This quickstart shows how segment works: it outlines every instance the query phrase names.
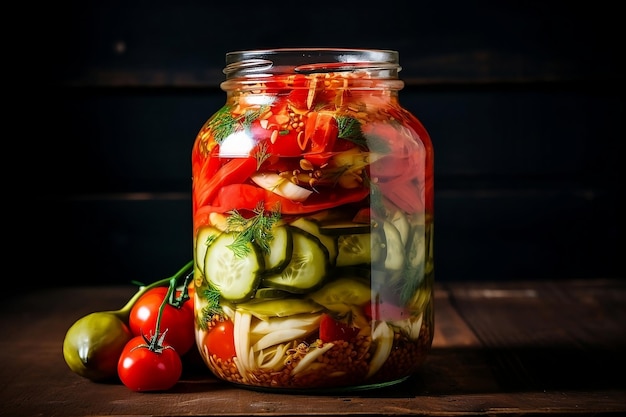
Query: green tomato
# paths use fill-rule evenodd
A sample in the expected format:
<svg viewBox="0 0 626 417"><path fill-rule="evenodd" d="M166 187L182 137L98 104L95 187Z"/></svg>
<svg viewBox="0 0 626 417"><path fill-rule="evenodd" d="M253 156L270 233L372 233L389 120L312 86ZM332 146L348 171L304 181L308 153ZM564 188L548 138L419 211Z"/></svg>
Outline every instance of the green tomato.
<svg viewBox="0 0 626 417"><path fill-rule="evenodd" d="M101 381L117 377L117 366L120 355L125 345L132 337L131 331L122 319L114 312L96 312L87 315L76 321L67 331L63 344L63 352L65 361L72 371L81 376L94 381Z"/></svg>

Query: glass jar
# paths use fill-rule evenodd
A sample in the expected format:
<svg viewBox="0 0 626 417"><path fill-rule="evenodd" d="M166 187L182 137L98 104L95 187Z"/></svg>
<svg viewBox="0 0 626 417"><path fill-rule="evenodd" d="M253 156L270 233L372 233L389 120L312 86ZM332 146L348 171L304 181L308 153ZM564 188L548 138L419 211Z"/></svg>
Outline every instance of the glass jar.
<svg viewBox="0 0 626 417"><path fill-rule="evenodd" d="M226 104L214 113L200 129L192 150L192 182L196 341L204 362L217 377L247 388L276 391L338 392L371 389L400 383L420 368L430 350L434 328L433 293L433 148L429 135L418 119L400 105L398 94L405 84L397 78L400 70L398 53L390 50L307 48L239 51L227 53L222 89L226 94Z"/></svg>

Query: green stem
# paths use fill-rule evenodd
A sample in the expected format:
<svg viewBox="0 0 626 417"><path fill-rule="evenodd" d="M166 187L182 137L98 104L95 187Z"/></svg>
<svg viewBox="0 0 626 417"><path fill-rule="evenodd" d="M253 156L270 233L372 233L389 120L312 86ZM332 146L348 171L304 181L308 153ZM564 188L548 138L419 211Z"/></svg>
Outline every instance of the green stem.
<svg viewBox="0 0 626 417"><path fill-rule="evenodd" d="M182 290L178 296L179 297L175 297L176 293L172 292L169 296L169 304L174 307L178 309L182 308L186 301L190 300L189 291L189 285L193 277L194 272L192 269L185 277L182 286Z"/></svg>
<svg viewBox="0 0 626 417"><path fill-rule="evenodd" d="M156 351L162 347L162 342L165 336L166 330L161 336L160 331L160 327L161 319L164 309L168 305L168 301L173 294L175 294L175 290L177 286L177 276L174 276L170 279L169 284L168 291L161 304L158 313L156 321L155 330L154 334L150 340L150 344L149 346L150 350Z"/></svg>
<svg viewBox="0 0 626 417"><path fill-rule="evenodd" d="M139 298L150 289L163 286L173 281L177 282L182 275L193 267L193 260L186 264L177 272L173 276L156 281L146 286L141 287L128 301L121 309L110 312L114 314L124 322L128 322L131 309ZM192 269L185 279L185 284L184 293L188 297L182 301L189 299L187 286L193 276L193 271Z"/></svg>

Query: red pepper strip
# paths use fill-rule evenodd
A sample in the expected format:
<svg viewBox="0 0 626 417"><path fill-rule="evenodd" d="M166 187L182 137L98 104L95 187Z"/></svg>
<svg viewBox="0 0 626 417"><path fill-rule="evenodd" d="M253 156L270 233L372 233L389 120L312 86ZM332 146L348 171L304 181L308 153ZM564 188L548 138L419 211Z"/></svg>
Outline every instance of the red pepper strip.
<svg viewBox="0 0 626 417"><path fill-rule="evenodd" d="M381 193L397 206L407 213L422 211L425 206L424 185L425 167L424 154L415 152L405 157L401 158L397 158L393 156L386 156L375 161L371 164L370 171L373 178L375 178Z"/></svg>
<svg viewBox="0 0 626 417"><path fill-rule="evenodd" d="M209 180L214 177L214 176L219 169L223 161L219 157L219 147L215 146L207 157L202 156L196 148L192 154L192 172L199 173L193 177L192 185L193 193L193 209L197 209L197 203L195 197L199 194L194 190L200 190L205 189Z"/></svg>
<svg viewBox="0 0 626 417"><path fill-rule="evenodd" d="M370 177L378 179L389 179L403 177L409 177L419 175L419 167L415 167L409 157L401 157L401 158L390 155L379 158L370 164Z"/></svg>
<svg viewBox="0 0 626 417"><path fill-rule="evenodd" d="M370 192L369 188L359 187L360 188L348 189L339 188L334 189L332 193L327 192L322 194L313 194L305 202L297 202L278 196L280 202L281 212L285 214L291 214L310 213L335 207L346 204L360 201L366 198ZM269 194L276 195L268 191Z"/></svg>
<svg viewBox="0 0 626 417"><path fill-rule="evenodd" d="M211 224L209 215L213 212L211 206L203 206L193 211L193 217L194 237L200 228Z"/></svg>
<svg viewBox="0 0 626 417"><path fill-rule="evenodd" d="M362 200L369 195L369 189L365 188L352 189L330 194L318 195L309 202L296 202L259 187L247 184L230 184L219 189L212 204L199 207L194 214L194 224L198 227L208 223L208 217L210 213L225 213L232 210L251 210L255 209L259 201L263 201L265 210L271 211L278 209L284 214L298 214L314 212Z"/></svg>
<svg viewBox="0 0 626 417"><path fill-rule="evenodd" d="M423 211L425 206L424 201L424 190L423 183L416 184L412 181L396 181L391 184L380 184L380 189L382 194L404 212L409 213L413 213Z"/></svg>
<svg viewBox="0 0 626 417"><path fill-rule="evenodd" d="M432 176L432 170L421 172L420 176L414 175L412 176L398 177L391 179L379 179L377 182L380 192L400 208L402 208L405 212L410 213L421 211L425 209L429 211L433 211L434 201L434 186ZM421 174L425 177L423 180Z"/></svg>
<svg viewBox="0 0 626 417"><path fill-rule="evenodd" d="M329 151L333 149L335 144L338 133L338 129L337 122L332 112L327 111L321 112L310 112L305 128L305 136L310 142L310 146L311 152L316 153Z"/></svg>
<svg viewBox="0 0 626 417"><path fill-rule="evenodd" d="M257 169L256 165L257 161L255 157L249 157L245 158L236 158L231 160L225 164L211 177L207 183L202 185L202 188L194 191L196 197L195 201L196 207L201 207L211 202L219 191L225 186L231 184L236 184L241 183L248 179Z"/></svg>

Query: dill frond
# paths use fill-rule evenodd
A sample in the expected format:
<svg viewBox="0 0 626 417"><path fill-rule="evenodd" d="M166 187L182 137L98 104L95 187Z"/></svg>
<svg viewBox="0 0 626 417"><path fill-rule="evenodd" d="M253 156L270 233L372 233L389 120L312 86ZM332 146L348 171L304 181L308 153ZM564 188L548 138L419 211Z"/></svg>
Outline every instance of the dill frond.
<svg viewBox="0 0 626 417"><path fill-rule="evenodd" d="M257 161L257 170L260 169L261 165L271 156L271 153L268 153L268 146L266 142L262 142L259 146L255 154L254 155Z"/></svg>
<svg viewBox="0 0 626 417"><path fill-rule="evenodd" d="M208 124L211 130L216 143L220 144L231 134L236 131L237 125L237 121L231 114L229 106L224 106L218 110Z"/></svg>
<svg viewBox="0 0 626 417"><path fill-rule="evenodd" d="M204 290L203 294L206 299L208 303L202 310L202 318L200 322L200 326L205 331L207 327L207 323L211 321L212 316L216 314L222 314L223 311L219 303L220 299L220 292L214 286L209 286L209 289Z"/></svg>
<svg viewBox="0 0 626 417"><path fill-rule="evenodd" d="M267 106L263 106L257 109L248 109L244 111L244 113L236 117L232 114L230 106L226 105L217 111L208 124L212 132L215 142L221 145L226 138L235 132L243 130L248 128L254 120L258 119L262 113L266 110Z"/></svg>
<svg viewBox="0 0 626 417"><path fill-rule="evenodd" d="M280 218L280 212L273 210L267 216L264 208L264 202L260 200L254 210L254 216L250 218L243 217L236 209L229 212L230 216L227 219L228 230L236 231L237 235L232 243L228 246L237 257L244 257L251 251L249 243L255 243L264 253L268 253L270 249L270 243L273 238L272 229L274 225Z"/></svg>

